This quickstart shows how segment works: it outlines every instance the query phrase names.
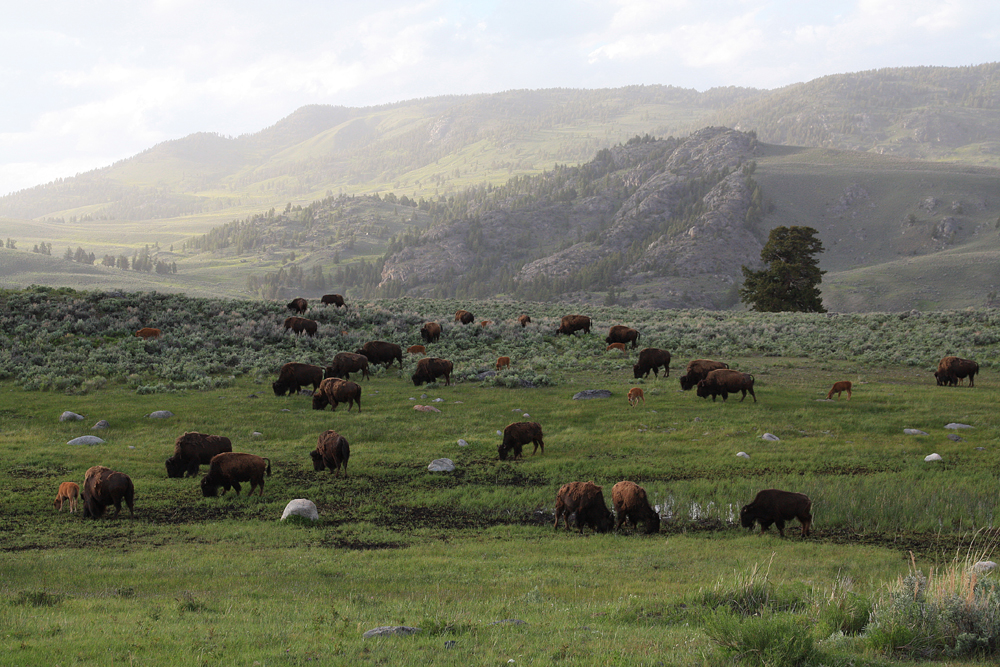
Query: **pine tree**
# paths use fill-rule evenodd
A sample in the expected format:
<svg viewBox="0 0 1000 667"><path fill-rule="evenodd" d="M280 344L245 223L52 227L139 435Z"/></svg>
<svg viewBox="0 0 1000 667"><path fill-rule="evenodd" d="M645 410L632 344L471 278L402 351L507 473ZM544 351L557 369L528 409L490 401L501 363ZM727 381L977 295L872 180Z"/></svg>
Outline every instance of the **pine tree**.
<svg viewBox="0 0 1000 667"><path fill-rule="evenodd" d="M758 272L743 266L744 283L739 292L741 301L758 312L825 312L818 287L825 272L819 269L817 255L824 250L816 229L802 226L785 227L781 226L772 230L766 243L761 252L761 259L767 266Z"/></svg>

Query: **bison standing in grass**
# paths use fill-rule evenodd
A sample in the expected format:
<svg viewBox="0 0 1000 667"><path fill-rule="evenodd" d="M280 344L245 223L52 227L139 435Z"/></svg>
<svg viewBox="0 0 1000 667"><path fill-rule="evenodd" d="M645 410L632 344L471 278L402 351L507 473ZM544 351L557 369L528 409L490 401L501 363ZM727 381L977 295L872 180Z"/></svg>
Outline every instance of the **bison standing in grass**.
<svg viewBox="0 0 1000 667"><path fill-rule="evenodd" d="M326 367L324 374L324 378L334 377L349 380L350 373L355 372L360 372L363 379L370 379L368 359L364 355L346 352L336 354L330 366Z"/></svg>
<svg viewBox="0 0 1000 667"><path fill-rule="evenodd" d="M328 294L322 296L321 303L325 305L333 305L338 308L346 306L345 301L343 296L339 294Z"/></svg>
<svg viewBox="0 0 1000 667"><path fill-rule="evenodd" d="M283 396L287 393L295 394L304 386L312 384L314 392L318 388L324 377L324 369L319 366L295 362L290 362L283 365L280 369L278 379L272 383L272 388L276 396Z"/></svg>
<svg viewBox="0 0 1000 667"><path fill-rule="evenodd" d="M689 362L685 375L680 378L680 385L683 391L687 391L697 386L700 381L705 379L711 371L719 369L728 369L729 367L727 363L704 359L697 359Z"/></svg>
<svg viewBox="0 0 1000 667"><path fill-rule="evenodd" d="M555 332L556 335L561 334L569 335L574 333L579 330L583 330L585 334L590 334L591 320L588 316L578 315L565 315L561 319L560 327Z"/></svg>
<svg viewBox="0 0 1000 667"><path fill-rule="evenodd" d="M532 456L540 449L544 455L544 446L542 428L537 422L516 422L510 424L504 429L502 442L498 447L499 460L506 460L508 452L513 451L512 459L521 458L523 446L532 442L534 446Z"/></svg>
<svg viewBox="0 0 1000 667"><path fill-rule="evenodd" d="M361 409L361 395L362 391L360 385L352 381L342 380L338 378L328 378L323 380L318 391L314 394L311 407L315 410L322 410L328 405L332 405L333 412L341 402L349 405L348 411L350 412L356 402L359 408L359 414Z"/></svg>
<svg viewBox="0 0 1000 667"><path fill-rule="evenodd" d="M294 299L287 304L286 308L296 313L300 314L305 313L308 308L308 303L306 299L299 297Z"/></svg>
<svg viewBox="0 0 1000 667"><path fill-rule="evenodd" d="M974 361L953 356L946 356L939 361L938 368L935 373L935 377L939 386L944 385L958 385L962 379L968 377L969 381L969 387L974 387L974 376L979 372L979 367L978 363Z"/></svg>
<svg viewBox="0 0 1000 667"><path fill-rule="evenodd" d="M826 399L832 399L833 394L837 394L838 401L839 400L841 393L846 391L847 395L847 400L850 400L852 395L852 381L839 381L834 383L834 384L828 393Z"/></svg>
<svg viewBox="0 0 1000 667"><path fill-rule="evenodd" d="M464 325L470 324L474 322L475 320L474 314L470 312L463 309L459 309L461 310L456 311L454 321L459 322Z"/></svg>
<svg viewBox="0 0 1000 667"><path fill-rule="evenodd" d="M135 335L145 340L150 339L154 339L159 338L161 334L161 330L157 328L144 327L137 331Z"/></svg>
<svg viewBox="0 0 1000 667"><path fill-rule="evenodd" d="M523 314L518 317L517 322L523 327L521 328L526 328L527 324L531 322L531 317L525 314Z"/></svg>
<svg viewBox="0 0 1000 667"><path fill-rule="evenodd" d="M418 361L416 371L411 377L415 386L419 386L420 384L433 382L439 377L444 376L446 386L450 384L450 376L453 370L453 362L445 359L427 357Z"/></svg>
<svg viewBox="0 0 1000 667"><path fill-rule="evenodd" d="M730 393L742 392L741 403L745 398L748 391L756 403L754 388L754 376L750 374L728 369L718 369L710 372L705 379L697 383L697 396L704 398L711 396L714 403L717 395L721 395L725 402Z"/></svg>
<svg viewBox="0 0 1000 667"><path fill-rule="evenodd" d="M294 316L290 316L284 320L284 328L286 331L290 329L298 336L302 333L306 333L311 337L315 336L318 330L318 324L315 320Z"/></svg>
<svg viewBox="0 0 1000 667"><path fill-rule="evenodd" d="M669 368L671 357L670 351L656 348L645 348L640 351L637 362L633 367L634 378L637 379L644 377L648 377L648 373L652 370L658 380L658 371L661 366L665 372L665 378L669 377Z"/></svg>
<svg viewBox="0 0 1000 667"><path fill-rule="evenodd" d="M369 363L375 365L383 365L387 367L391 366L394 361L398 361L401 370L403 366L403 360L402 349L398 344L381 341L368 341L361 348L354 351L354 353L367 357Z"/></svg>
<svg viewBox="0 0 1000 667"><path fill-rule="evenodd" d="M218 488L223 487L223 495L232 487L238 496L241 490L241 482L250 482L251 486L248 496L252 494L255 488L260 487L259 496L263 495L265 474L271 476L270 459L247 453L226 452L214 456L210 463L209 471L201 481L201 489L204 497L214 497L218 495Z"/></svg>
<svg viewBox="0 0 1000 667"><path fill-rule="evenodd" d="M76 511L78 498L80 493L80 489L78 484L74 482L62 482L58 488L57 496L54 502L54 508L61 512L65 500L69 502L69 511L72 513Z"/></svg>
<svg viewBox="0 0 1000 667"><path fill-rule="evenodd" d="M441 333L441 325L437 322L426 322L420 330L420 334L425 344L435 343L439 340Z"/></svg>
<svg viewBox="0 0 1000 667"><path fill-rule="evenodd" d="M186 432L176 438L174 454L166 460L167 477L174 478L197 475L201 464L209 464L212 458L220 453L233 451L230 439L223 436L211 435L198 432Z"/></svg>
<svg viewBox="0 0 1000 667"><path fill-rule="evenodd" d="M132 480L124 473L114 471L104 466L94 466L86 470L82 494L83 508L83 517L88 518L100 518L104 514L106 507L113 504L116 508L115 517L119 515L123 499L130 510L130 515L134 516L134 488Z"/></svg>
<svg viewBox="0 0 1000 667"><path fill-rule="evenodd" d="M645 490L633 482L625 480L615 484L612 490L612 500L617 517L616 530L620 529L624 523L629 522L638 529L638 522L642 521L645 525L647 534L658 533L660 526L660 516L649 504Z"/></svg>
<svg viewBox="0 0 1000 667"><path fill-rule="evenodd" d="M606 532L612 527L613 518L605 503L601 487L591 481L583 482L578 481L563 485L558 491L556 502L554 528L558 529L560 518L565 520L566 529L570 530L569 520L571 515L575 513L575 524L582 535L585 524L596 532Z"/></svg>
<svg viewBox="0 0 1000 667"><path fill-rule="evenodd" d="M751 529L756 521L761 526L761 534L773 524L777 526L780 534L783 538L785 522L797 518L801 525L801 534L803 538L809 534L812 519L811 510L811 501L805 494L774 489L761 490L752 502L742 507L740 511L740 520L743 527Z"/></svg>
<svg viewBox="0 0 1000 667"><path fill-rule="evenodd" d="M609 333L605 340L608 345L615 343L630 344L632 349L636 349L640 335L638 331L623 325L615 325L609 328Z"/></svg>
<svg viewBox="0 0 1000 667"><path fill-rule="evenodd" d="M347 475L347 467L350 454L349 444L346 438L333 430L327 430L319 436L316 448L310 453L315 471L321 471L325 468L329 469L331 474L336 473L339 477L342 465L345 478Z"/></svg>

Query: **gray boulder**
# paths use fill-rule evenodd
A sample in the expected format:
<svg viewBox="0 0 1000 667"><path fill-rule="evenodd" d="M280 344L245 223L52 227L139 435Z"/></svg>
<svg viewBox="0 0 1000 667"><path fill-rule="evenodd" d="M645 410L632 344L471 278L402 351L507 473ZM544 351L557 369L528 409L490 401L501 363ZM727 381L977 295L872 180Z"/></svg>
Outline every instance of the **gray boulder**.
<svg viewBox="0 0 1000 667"><path fill-rule="evenodd" d="M766 433L762 435L762 439L768 441L779 441L780 439L779 437L775 435L768 432L766 432Z"/></svg>
<svg viewBox="0 0 1000 667"><path fill-rule="evenodd" d="M59 419L61 422L68 421L72 421L83 420L84 416L74 413L70 411L65 411L60 415Z"/></svg>
<svg viewBox="0 0 1000 667"><path fill-rule="evenodd" d="M910 435L925 436L929 434L924 431L917 429L910 429L908 428L903 430L905 435Z"/></svg>
<svg viewBox="0 0 1000 667"><path fill-rule="evenodd" d="M165 418L173 417L174 413L164 410L160 410L144 415L148 418L162 419Z"/></svg>
<svg viewBox="0 0 1000 667"><path fill-rule="evenodd" d="M91 430L101 430L109 428L109 423L104 419L98 421L95 425L91 427Z"/></svg>
<svg viewBox="0 0 1000 667"><path fill-rule="evenodd" d="M949 423L943 428L956 430L959 429L967 429L974 428L970 425L959 423Z"/></svg>
<svg viewBox="0 0 1000 667"><path fill-rule="evenodd" d="M382 626L367 631L363 634L363 638L368 638L382 636L401 635L405 636L415 634L421 632L420 628L405 626Z"/></svg>
<svg viewBox="0 0 1000 667"><path fill-rule="evenodd" d="M932 453L924 458L924 462L930 462L941 461L942 457L936 453Z"/></svg>
<svg viewBox="0 0 1000 667"><path fill-rule="evenodd" d="M67 442L68 445L96 445L105 443L105 440L93 435L85 435L73 439Z"/></svg>
<svg viewBox="0 0 1000 667"><path fill-rule="evenodd" d="M449 472L455 470L455 466L452 460L447 458L433 460L428 466L428 471L436 471Z"/></svg>
<svg viewBox="0 0 1000 667"><path fill-rule="evenodd" d="M595 390L584 390L573 395L573 400L584 400L604 398L610 398L613 394L608 390Z"/></svg>
<svg viewBox="0 0 1000 667"><path fill-rule="evenodd" d="M300 498L289 501L283 511L281 518L282 521L291 516L300 516L314 521L319 519L316 505L310 500Z"/></svg>

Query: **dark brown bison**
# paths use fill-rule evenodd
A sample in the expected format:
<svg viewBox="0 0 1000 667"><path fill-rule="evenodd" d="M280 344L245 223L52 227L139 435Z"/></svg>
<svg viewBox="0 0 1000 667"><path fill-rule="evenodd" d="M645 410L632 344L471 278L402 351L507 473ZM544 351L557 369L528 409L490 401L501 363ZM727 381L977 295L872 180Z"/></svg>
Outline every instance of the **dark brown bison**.
<svg viewBox="0 0 1000 667"><path fill-rule="evenodd" d="M285 319L284 324L284 328L287 332L290 328L297 336L304 332L311 337L315 335L318 329L318 325L316 321L310 319L292 316Z"/></svg>
<svg viewBox="0 0 1000 667"><path fill-rule="evenodd" d="M306 299L299 297L294 299L287 304L286 308L296 313L300 314L305 313L308 308L308 303Z"/></svg>
<svg viewBox="0 0 1000 667"><path fill-rule="evenodd" d="M166 460L167 477L174 478L197 475L200 464L208 464L214 456L220 453L233 451L230 439L223 436L211 435L198 432L186 432L176 438L174 454Z"/></svg>
<svg viewBox="0 0 1000 667"><path fill-rule="evenodd" d="M974 387L974 376L979 372L979 367L978 363L974 361L953 356L946 356L939 361L938 368L935 373L935 377L939 386L944 385L950 385L954 386L960 384L960 380L968 377L969 381L969 387Z"/></svg>
<svg viewBox="0 0 1000 667"><path fill-rule="evenodd" d="M315 471L321 471L325 468L329 469L331 474L336 473L339 477L341 465L345 478L347 474L347 467L350 454L349 444L347 439L333 430L328 430L319 435L317 447L310 453Z"/></svg>
<svg viewBox="0 0 1000 667"><path fill-rule="evenodd" d="M793 519L798 519L801 525L801 533L803 538L809 534L812 519L811 510L811 500L805 494L774 489L761 490L752 502L742 507L740 513L740 520L743 527L752 529L755 522L759 522L761 529L761 534L774 523L777 527L783 538L785 522Z"/></svg>
<svg viewBox="0 0 1000 667"><path fill-rule="evenodd" d="M427 322L420 330L420 334L425 344L438 342L441 334L441 327L439 323L435 322Z"/></svg>
<svg viewBox="0 0 1000 667"><path fill-rule="evenodd" d="M710 372L706 378L697 384L697 396L704 398L711 396L714 403L717 395L721 395L725 402L730 393L742 392L741 403L745 398L748 391L756 403L754 388L754 376L750 374L728 369L717 369Z"/></svg>
<svg viewBox="0 0 1000 667"><path fill-rule="evenodd" d="M633 482L625 480L615 484L612 490L612 501L617 517L615 529L620 529L624 523L629 522L638 529L638 521L644 522L647 534L658 533L660 526L660 516L649 504L645 490Z"/></svg>
<svg viewBox="0 0 1000 667"><path fill-rule="evenodd" d="M716 361L704 359L697 359L689 362L685 375L680 378L680 385L682 389L686 391L696 387L701 380L704 380L711 371L719 369L729 369L728 364Z"/></svg>
<svg viewBox="0 0 1000 667"><path fill-rule="evenodd" d="M605 341L609 345L613 343L631 344L632 349L636 349L640 335L638 331L623 325L615 325L609 328L609 333Z"/></svg>
<svg viewBox="0 0 1000 667"><path fill-rule="evenodd" d="M103 516L106 507L113 504L116 508L115 517L119 515L123 499L129 508L131 516L134 516L134 487L131 479L124 473L114 471L104 466L94 466L86 470L82 494L83 508L83 517L99 518Z"/></svg>
<svg viewBox="0 0 1000 667"><path fill-rule="evenodd" d="M383 341L369 341L364 344L361 349L355 350L355 354L360 354L366 356L370 364L379 365L391 366L393 361L398 361L400 369L402 369L403 361L402 348L396 344Z"/></svg>
<svg viewBox="0 0 1000 667"><path fill-rule="evenodd" d="M531 323L531 317L525 314L521 314L517 319L518 323L524 328L526 327L528 323Z"/></svg>
<svg viewBox="0 0 1000 667"><path fill-rule="evenodd" d="M153 338L154 339L160 337L161 333L160 329L156 328L145 327L137 331L135 335L140 338L147 339Z"/></svg>
<svg viewBox="0 0 1000 667"><path fill-rule="evenodd" d="M369 374L368 359L364 355L346 352L336 354L330 366L325 368L324 378L328 378L332 377L346 379L350 379L349 376L351 372L362 372L362 379L370 379Z"/></svg>
<svg viewBox="0 0 1000 667"><path fill-rule="evenodd" d="M555 334L564 334L568 335L580 330L582 330L589 335L591 326L591 320L588 316L578 315L567 315L562 317L560 327L556 330Z"/></svg>
<svg viewBox="0 0 1000 667"><path fill-rule="evenodd" d="M566 529L570 530L569 519L574 512L576 525L582 535L584 525L588 525L594 532L606 532L612 527L613 518L605 503L601 486L597 486L593 481L586 482L574 482L563 485L557 494L554 526L557 530L561 517L565 519Z"/></svg>
<svg viewBox="0 0 1000 667"><path fill-rule="evenodd" d="M337 307L345 307L345 301L343 296L339 294L328 294L321 297L321 303L325 305L333 305Z"/></svg>
<svg viewBox="0 0 1000 667"><path fill-rule="evenodd" d="M464 325L470 324L474 322L475 318L471 312L461 309L456 311L454 320Z"/></svg>
<svg viewBox="0 0 1000 667"><path fill-rule="evenodd" d="M295 362L290 362L283 365L280 369L278 379L271 384L276 396L283 396L287 393L296 394L303 386L312 385L314 391L318 388L324 376L324 369L319 366Z"/></svg>
<svg viewBox="0 0 1000 667"><path fill-rule="evenodd" d="M508 452L513 452L512 459L521 458L523 446L532 442L534 446L532 456L540 449L544 455L544 446L542 429L537 422L516 422L508 425L503 432L503 439L498 448L499 460L506 460Z"/></svg>
<svg viewBox="0 0 1000 667"><path fill-rule="evenodd" d="M331 405L334 412L340 403L345 403L349 405L348 411L350 412L355 402L361 411L361 386L354 382L337 378L328 378L323 380L318 391L313 394L312 405L313 410L323 410L327 405Z"/></svg>
<svg viewBox="0 0 1000 667"><path fill-rule="evenodd" d="M259 496L263 495L265 474L271 476L270 459L247 453L225 452L217 455L211 459L209 471L201 481L201 489L204 497L217 497L219 487L223 487L223 495L232 487L238 496L242 488L240 482L250 482L251 486L248 496L252 494L255 488L260 487Z"/></svg>
<svg viewBox="0 0 1000 667"><path fill-rule="evenodd" d="M433 382L440 376L444 376L446 386L450 385L450 376L453 370L453 363L449 360L437 358L426 357L418 361L416 371L411 377L415 386L419 386L420 384Z"/></svg>
<svg viewBox="0 0 1000 667"><path fill-rule="evenodd" d="M669 351L657 348L645 348L640 351L636 364L633 367L633 372L636 379L648 376L649 371L653 371L655 377L658 379L658 372L661 366L665 372L665 378L669 377L669 367L671 359L671 355Z"/></svg>

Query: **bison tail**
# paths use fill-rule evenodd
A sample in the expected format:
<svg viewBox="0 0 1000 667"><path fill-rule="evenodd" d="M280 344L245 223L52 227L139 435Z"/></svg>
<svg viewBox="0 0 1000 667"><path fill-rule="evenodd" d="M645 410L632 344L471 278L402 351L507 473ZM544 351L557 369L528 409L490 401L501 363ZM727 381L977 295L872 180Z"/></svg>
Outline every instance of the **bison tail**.
<svg viewBox="0 0 1000 667"><path fill-rule="evenodd" d="M271 476L271 463L269 458L265 457L263 457L266 462L267 462L266 473L269 476Z"/></svg>

